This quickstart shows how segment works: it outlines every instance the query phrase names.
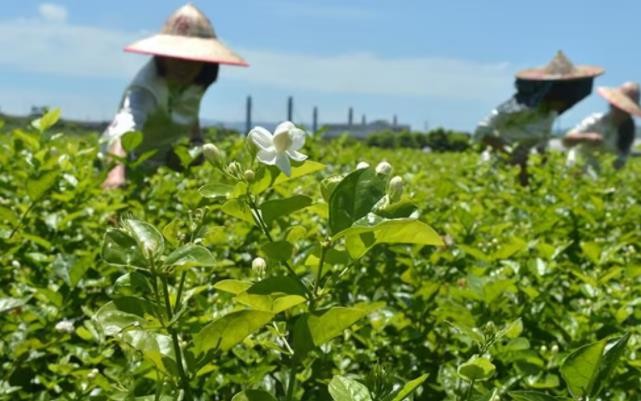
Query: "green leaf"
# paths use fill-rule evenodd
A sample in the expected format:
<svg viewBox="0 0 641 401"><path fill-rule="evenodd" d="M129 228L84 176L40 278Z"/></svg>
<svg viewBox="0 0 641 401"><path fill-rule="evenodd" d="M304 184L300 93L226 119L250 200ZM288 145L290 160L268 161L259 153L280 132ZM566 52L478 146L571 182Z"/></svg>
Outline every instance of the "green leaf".
<svg viewBox="0 0 641 401"><path fill-rule="evenodd" d="M26 304L27 300L25 299L21 299L6 297L4 298L0 298L0 313L3 313L13 309L21 307Z"/></svg>
<svg viewBox="0 0 641 401"><path fill-rule="evenodd" d="M61 108L53 108L45 113L43 116L33 121L32 125L41 132L44 132L57 123L60 118L61 114Z"/></svg>
<svg viewBox="0 0 641 401"><path fill-rule="evenodd" d="M343 231L334 237L334 240L345 236L346 242L346 248L353 259L357 259L363 256L369 249L378 244L386 243L390 244L395 243L400 243L443 246L444 244L440 236L428 225L420 221L413 219L399 219L387 220L375 218L372 225L368 225L368 221L360 221L350 228Z"/></svg>
<svg viewBox="0 0 641 401"><path fill-rule="evenodd" d="M246 390L237 394L233 397L231 401L278 401L271 394L265 391L261 390Z"/></svg>
<svg viewBox="0 0 641 401"><path fill-rule="evenodd" d="M493 259L497 260L508 259L514 255L527 247L527 242L517 237L512 237L510 241L504 245L498 250L493 254Z"/></svg>
<svg viewBox="0 0 641 401"><path fill-rule="evenodd" d="M271 200L264 202L260 207L264 221L269 225L278 218L287 216L297 211L307 207L312 204L312 199L309 197L301 195L295 195L288 198Z"/></svg>
<svg viewBox="0 0 641 401"><path fill-rule="evenodd" d="M583 252L592 263L599 265L600 263L602 250L600 245L595 242L580 242L580 246Z"/></svg>
<svg viewBox="0 0 641 401"><path fill-rule="evenodd" d="M277 262L286 261L290 259L293 255L294 250L293 245L286 241L277 241L273 242L269 242L262 246L261 249L269 259Z"/></svg>
<svg viewBox="0 0 641 401"><path fill-rule="evenodd" d="M113 301L105 304L97 311L93 318L96 323L98 328L107 336L112 336L118 334L127 329L134 329L142 326L144 319L140 316L136 314L120 310Z"/></svg>
<svg viewBox="0 0 641 401"><path fill-rule="evenodd" d="M52 268L61 279L71 288L75 288L78 283L90 266L88 263L71 255L67 255L57 254L52 264Z"/></svg>
<svg viewBox="0 0 641 401"><path fill-rule="evenodd" d="M223 205L221 209L223 212L231 216L247 222L254 225L254 220L250 208L243 201L234 198L226 201Z"/></svg>
<svg viewBox="0 0 641 401"><path fill-rule="evenodd" d="M268 312L251 310L244 310L231 313L217 320L206 325L194 338L195 349L197 354L203 353L217 349L224 351L228 350L242 341L248 336L256 331L271 321L274 315Z"/></svg>
<svg viewBox="0 0 641 401"><path fill-rule="evenodd" d="M369 213L377 202L385 195L386 181L383 176L376 174L373 168L367 168L354 171L344 178L336 187L330 196L329 205L329 222L330 232L334 235L350 227L355 222Z"/></svg>
<svg viewBox="0 0 641 401"><path fill-rule="evenodd" d="M399 202L393 203L384 208L376 210L375 213L379 216L389 219L407 218L411 216L418 208L413 202L407 201L403 201Z"/></svg>
<svg viewBox="0 0 641 401"><path fill-rule="evenodd" d="M123 229L137 242L142 253L147 257L155 257L163 253L164 249L164 240L161 233L152 225L143 221L132 219L125 219L122 224Z"/></svg>
<svg viewBox="0 0 641 401"><path fill-rule="evenodd" d="M26 186L27 195L28 194L32 201L37 201L44 195L56 184L58 177L58 171L51 171L46 173L45 173L36 179L32 179L27 181Z"/></svg>
<svg viewBox="0 0 641 401"><path fill-rule="evenodd" d="M108 229L103 240L102 257L107 263L124 266L133 266L143 268L147 268L147 262L141 252L135 239L123 231L118 229Z"/></svg>
<svg viewBox="0 0 641 401"><path fill-rule="evenodd" d="M419 377L406 383L396 394L390 401L402 401L408 397L412 393L428 378L428 374L424 374Z"/></svg>
<svg viewBox="0 0 641 401"><path fill-rule="evenodd" d="M225 292L237 295L245 291L252 286L252 283L239 280L229 279L225 279L227 280L222 280L214 284L214 288L219 290Z"/></svg>
<svg viewBox="0 0 641 401"><path fill-rule="evenodd" d="M299 295L265 295L253 294L245 292L245 293L240 294L234 299L238 302L252 309L271 313L272 314L277 314L305 302L306 298Z"/></svg>
<svg viewBox="0 0 641 401"><path fill-rule="evenodd" d="M328 389L331 396L334 401L372 401L372 397L366 386L354 380L341 376L334 376L332 380L330 381Z"/></svg>
<svg viewBox="0 0 641 401"><path fill-rule="evenodd" d="M587 396L591 396L595 380L598 374L601 361L606 344L605 339L597 342L583 346L576 350L566 357L561 366L560 371L572 395L576 398L583 398Z"/></svg>
<svg viewBox="0 0 641 401"><path fill-rule="evenodd" d="M233 185L218 183L208 184L203 186L198 190L203 197L213 199L226 199L230 198L233 192L235 187Z"/></svg>
<svg viewBox="0 0 641 401"><path fill-rule="evenodd" d="M613 343L608 345L599 366L599 371L594 383L594 390L590 398L596 398L602 390L604 388L608 385L608 381L624 351L630 336L629 332Z"/></svg>
<svg viewBox="0 0 641 401"><path fill-rule="evenodd" d="M518 401L569 401L570 399L563 397L558 397L550 396L544 393L532 391L513 391L509 393L513 400Z"/></svg>
<svg viewBox="0 0 641 401"><path fill-rule="evenodd" d="M143 140L143 133L138 131L134 131L126 133L120 137L122 147L126 152L130 152L136 149L142 144Z"/></svg>
<svg viewBox="0 0 641 401"><path fill-rule="evenodd" d="M313 349L325 343L338 336L362 318L382 306L384 304L378 303L364 305L363 307L335 307L322 311L318 311L312 314L306 313L299 316L294 325L293 331L294 349L297 357L301 358Z"/></svg>
<svg viewBox="0 0 641 401"><path fill-rule="evenodd" d="M175 250L170 254L167 257L165 261L165 265L170 266L178 266L182 268L197 267L209 267L214 266L216 262L213 256L209 250L199 245L190 244L186 244Z"/></svg>
<svg viewBox="0 0 641 401"><path fill-rule="evenodd" d="M258 282L236 297L236 301L253 309L277 314L305 302L306 291L298 281L289 277L273 277Z"/></svg>
<svg viewBox="0 0 641 401"><path fill-rule="evenodd" d="M489 379L495 372L496 368L488 358L478 356L474 356L458 367L458 374L469 381L481 381Z"/></svg>

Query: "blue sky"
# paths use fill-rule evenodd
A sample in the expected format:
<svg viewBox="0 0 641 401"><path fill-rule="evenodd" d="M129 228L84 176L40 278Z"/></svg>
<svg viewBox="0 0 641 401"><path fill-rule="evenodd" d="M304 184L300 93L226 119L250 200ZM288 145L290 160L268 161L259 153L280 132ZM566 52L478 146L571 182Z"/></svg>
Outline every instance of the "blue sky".
<svg viewBox="0 0 641 401"><path fill-rule="evenodd" d="M224 67L218 83L209 89L200 111L204 118L228 121L243 121L245 96L254 96L254 120L284 120L287 95L295 96L295 121L309 123L314 104L320 108L320 122L344 122L349 105L354 107L357 120L364 113L368 120L397 118L417 129L439 126L469 130L497 104L512 95L513 73L522 68L544 64L561 48L575 63L603 65L608 72L597 80L597 85L617 85L627 80L641 80L641 55L635 44L641 30L638 19L641 3L635 0L611 2L592 0L543 0L535 3L516 0L451 0L447 1L415 0L390 1L357 0L201 0L194 3L211 18L219 36L248 60L251 68ZM146 58L121 52L123 45L159 30L165 19L183 1L117 0L106 2L80 0L38 1L4 2L0 21L0 107L3 112L26 113L32 104L59 105L66 116L85 119L108 119L113 115L122 91ZM560 125L568 127L592 111L605 110L605 103L594 94L561 118Z"/></svg>

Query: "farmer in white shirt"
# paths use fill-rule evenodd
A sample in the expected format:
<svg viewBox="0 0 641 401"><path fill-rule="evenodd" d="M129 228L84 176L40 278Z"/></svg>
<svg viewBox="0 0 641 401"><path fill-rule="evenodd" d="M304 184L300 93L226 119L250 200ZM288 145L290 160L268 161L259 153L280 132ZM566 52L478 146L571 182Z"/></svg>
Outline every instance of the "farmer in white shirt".
<svg viewBox="0 0 641 401"><path fill-rule="evenodd" d="M527 163L530 151L534 148L544 149L551 136L554 121L560 115L591 93L594 78L604 72L603 68L592 66L575 66L560 50L546 67L523 70L516 74L516 94L510 99L499 106L484 120L480 122L475 132L475 139L487 146L485 157L487 159L490 150L508 154L510 163L520 166L519 180L523 186L528 184Z"/></svg>
<svg viewBox="0 0 641 401"><path fill-rule="evenodd" d="M192 5L188 4L180 8L169 17L160 33L136 42L126 47L125 51L154 56L139 72L125 91L118 111L110 125L103 134L101 154L129 158L122 146L121 138L126 132L137 131L143 132L143 141L136 151L137 155L155 152L146 163L153 165L166 164L173 156L172 145L185 136L195 145L203 143L198 119L201 100L208 87L217 80L220 64L248 66L243 59L218 40L211 23L203 13ZM123 164L119 164L109 172L103 187L117 187L124 184L126 172Z"/></svg>
<svg viewBox="0 0 641 401"><path fill-rule="evenodd" d="M617 88L611 88L601 87L597 89L598 93L607 100L610 106L607 113L595 113L587 117L576 127L568 132L563 140L563 144L571 149L568 153L568 165L574 165L580 161L584 162L586 171L592 175L596 174L600 170L598 156L605 153L617 155L613 166L618 169L624 166L631 150L635 135L635 124L632 116L641 117L641 108L639 104L640 91L639 84L634 82L627 82Z"/></svg>

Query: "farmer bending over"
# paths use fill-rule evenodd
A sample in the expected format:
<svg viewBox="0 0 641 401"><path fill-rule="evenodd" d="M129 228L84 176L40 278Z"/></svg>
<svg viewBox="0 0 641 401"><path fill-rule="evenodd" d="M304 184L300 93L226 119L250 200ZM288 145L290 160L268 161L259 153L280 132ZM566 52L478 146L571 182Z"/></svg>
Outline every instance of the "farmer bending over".
<svg viewBox="0 0 641 401"><path fill-rule="evenodd" d="M218 78L219 64L247 66L245 61L218 40L211 23L203 13L192 5L188 4L180 8L171 15L160 33L136 42L126 47L125 51L154 56L139 72L125 91L118 111L113 120L102 136L101 154L132 158L123 149L121 138L126 132L137 131L143 132L143 141L136 151L139 155L154 150L154 154L146 163L153 166L164 164L175 158L171 147L181 138L187 136L194 145L203 143L199 123L199 111L201 100L206 90ZM125 166L119 164L109 172L103 186L108 188L122 186L125 181Z"/></svg>

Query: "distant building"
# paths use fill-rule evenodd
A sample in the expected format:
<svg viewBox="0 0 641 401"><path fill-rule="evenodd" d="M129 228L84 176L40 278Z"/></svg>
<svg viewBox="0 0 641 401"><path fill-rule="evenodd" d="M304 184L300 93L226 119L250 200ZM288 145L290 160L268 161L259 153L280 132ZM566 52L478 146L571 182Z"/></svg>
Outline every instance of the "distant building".
<svg viewBox="0 0 641 401"><path fill-rule="evenodd" d="M324 137L329 138L334 138L345 134L358 139L365 139L371 134L384 131L399 132L410 130L410 125L394 124L384 120L377 120L370 123L352 124L347 123L345 124L327 124L323 126L324 130Z"/></svg>
<svg viewBox="0 0 641 401"><path fill-rule="evenodd" d="M32 117L38 117L42 116L48 112L49 108L46 106L32 106L31 109L29 116Z"/></svg>

